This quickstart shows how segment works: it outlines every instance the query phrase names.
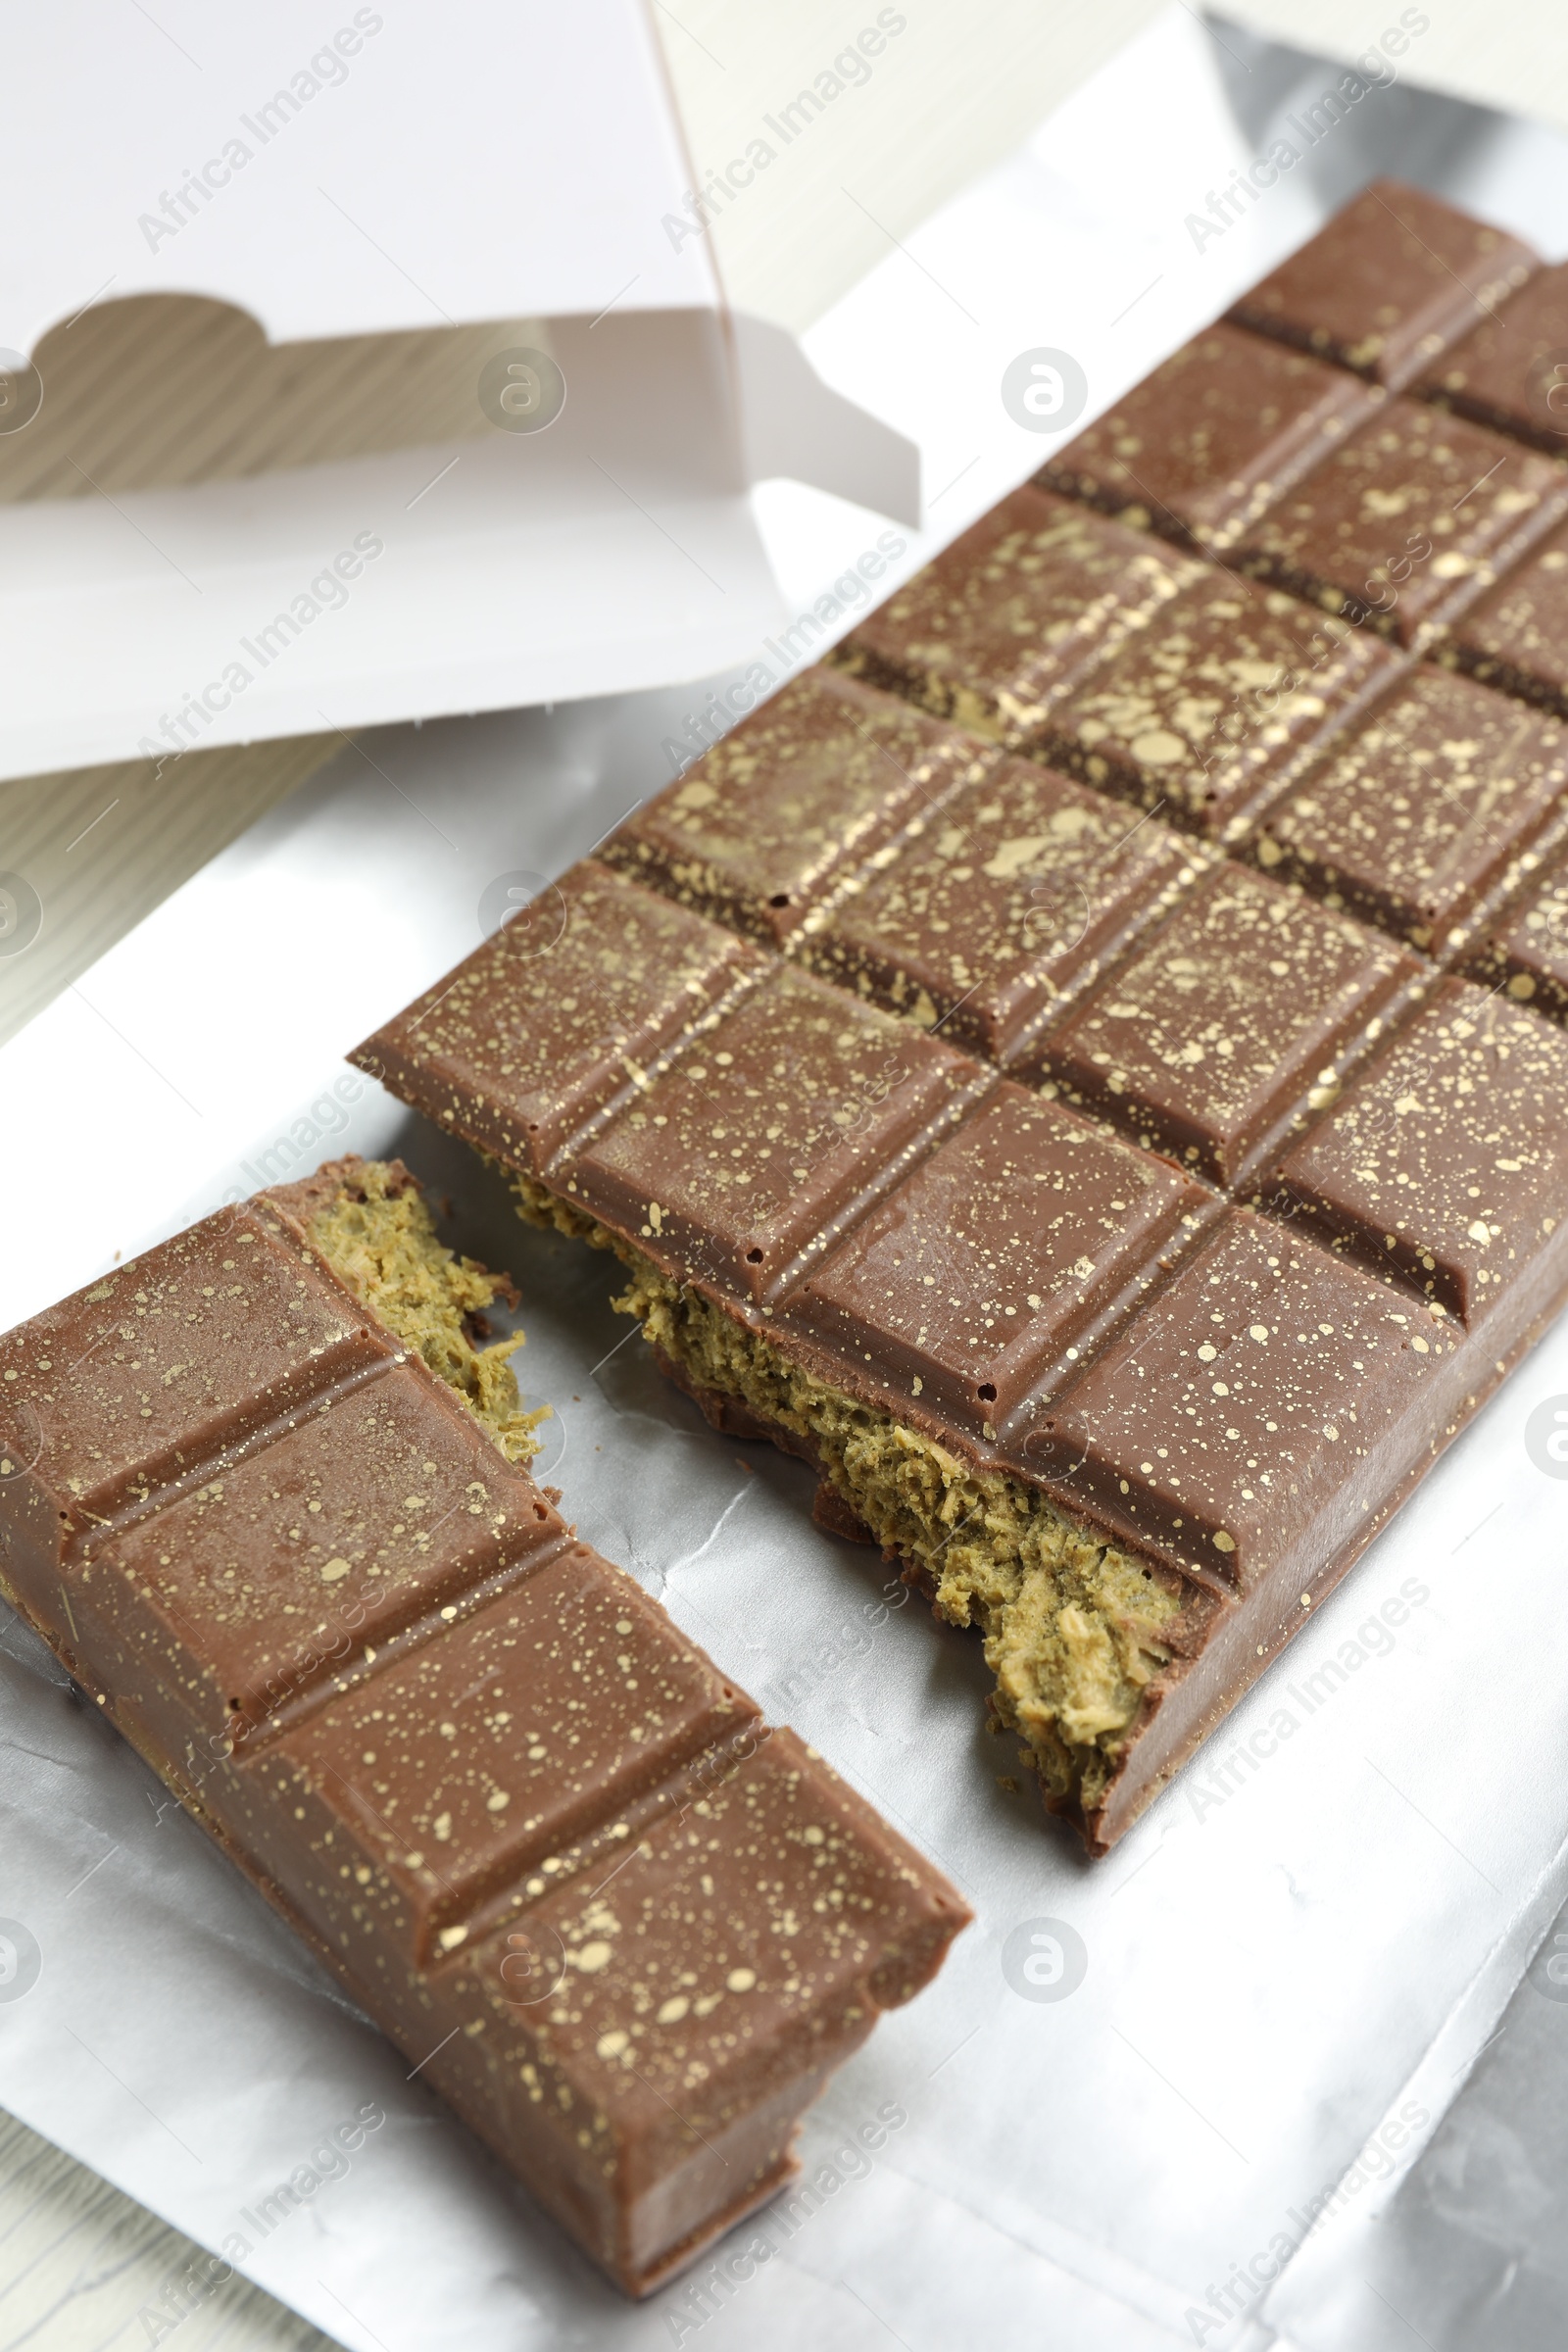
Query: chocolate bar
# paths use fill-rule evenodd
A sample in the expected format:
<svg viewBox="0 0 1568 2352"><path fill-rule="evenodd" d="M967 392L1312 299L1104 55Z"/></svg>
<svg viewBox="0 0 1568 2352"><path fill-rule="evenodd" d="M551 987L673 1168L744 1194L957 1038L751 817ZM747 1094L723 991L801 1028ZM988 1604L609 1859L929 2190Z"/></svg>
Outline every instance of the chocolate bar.
<svg viewBox="0 0 1568 2352"><path fill-rule="evenodd" d="M992 1708L1094 1852L1111 1845L1318 1605L1568 1295L1568 1037L1552 1019L1568 786L1558 718L1419 655L1462 641L1458 607L1553 528L1568 472L1513 439L1395 390L1475 323L1476 298L1524 274L1524 249L1445 208L1374 190L1233 317L1267 325L1256 367L1244 325L1212 330L860 623L827 667L756 714L560 882L564 925L548 958L501 932L358 1050L361 1065L511 1172L522 1213L612 1250L659 1363L723 1431L777 1442L815 1467L820 1523L896 1556L948 1622L978 1628L996 1683ZM1279 411L1227 438L1226 353L1237 379L1296 387ZM894 777L897 704L925 730ZM839 807L824 753L856 779ZM1322 354L1281 372L1285 342ZM768 812L789 798L800 844ZM645 961L659 905L661 973Z"/></svg>
<svg viewBox="0 0 1568 2352"><path fill-rule="evenodd" d="M441 1248L408 1171L350 1160L219 1213L0 1340L0 1585L115 1724L412 2060L579 2243L630 2293L645 2293L791 2177L796 2123L829 2073L933 1974L968 1913L940 1875L684 1637L629 1577L578 1542L522 1465L537 1444L507 1361L513 1343L475 1346L474 1324L501 1285Z"/></svg>

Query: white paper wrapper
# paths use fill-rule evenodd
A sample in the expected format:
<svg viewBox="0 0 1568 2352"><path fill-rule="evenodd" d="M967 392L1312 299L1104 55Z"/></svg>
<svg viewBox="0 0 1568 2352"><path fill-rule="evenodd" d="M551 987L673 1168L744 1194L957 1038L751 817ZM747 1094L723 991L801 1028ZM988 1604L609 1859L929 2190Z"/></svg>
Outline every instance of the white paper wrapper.
<svg viewBox="0 0 1568 2352"><path fill-rule="evenodd" d="M22 1924L21 1974L0 1984L0 2101L203 2243L232 2248L246 2273L355 2348L705 2345L942 2348L986 2337L1130 2352L1180 2342L1330 2352L1409 2340L1388 2306L1432 2275L1377 2223L1448 2108L1568 1890L1568 1680L1555 1653L1565 1492L1524 1449L1530 1409L1568 1388L1568 1330L1551 1337L1450 1451L1350 1580L1150 1816L1100 1865L999 1782L1013 1754L983 1731L979 1645L884 1595L885 1568L810 1526L807 1474L769 1449L719 1440L657 1377L637 1335L607 1306L614 1272L594 1254L517 1224L498 1181L368 1086L356 1093L337 1055L476 941L476 905L498 876L556 873L671 771L663 746L702 700L700 690L382 735L339 762L167 905L0 1055L7 1137L0 1322L29 1313L224 1198L342 1149L400 1150L452 1206L447 1238L514 1271L524 1294L523 1388L556 1407L543 1463L587 1539L625 1563L694 1635L954 1875L979 1914L932 1990L883 2024L806 2128L807 2203L749 2227L770 2250L628 2308L488 2161L14 1622L0 1654L0 1918ZM1044 454L999 408L1004 361L1036 344L1075 351L1101 406L1303 233L1344 189L1299 179L1199 256L1182 217L1267 137L1232 119L1214 53L1187 15L1174 12L1018 158L935 223L823 325L812 355L833 380L922 441L949 535ZM1418 169L1561 251L1568 178L1542 179L1538 134L1468 129L1461 109L1384 91L1386 168ZM876 535L867 517L801 492L777 493L763 519L802 608ZM264 2201L367 2105L386 2120L293 2210ZM1227 29L1260 107L1313 84ZM1437 2142L1438 2180L1450 2216L1478 2179ZM887 2136L869 2159L841 2151L881 2114ZM1558 2260L1528 2273L1549 2301Z"/></svg>

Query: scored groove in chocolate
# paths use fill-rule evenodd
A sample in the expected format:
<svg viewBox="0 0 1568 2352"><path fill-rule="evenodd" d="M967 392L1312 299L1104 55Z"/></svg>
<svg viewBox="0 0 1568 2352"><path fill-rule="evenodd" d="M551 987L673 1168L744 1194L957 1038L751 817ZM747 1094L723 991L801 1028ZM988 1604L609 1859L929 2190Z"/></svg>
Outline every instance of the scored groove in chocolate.
<svg viewBox="0 0 1568 2352"><path fill-rule="evenodd" d="M1042 1043L1041 1067L1069 1097L1130 1131L1143 1145L1186 1161L1225 1188L1243 1187L1292 1131L1334 1099L1348 1068L1370 1052L1399 1004L1423 983L1419 960L1303 896L1228 863L1205 878L1149 942Z"/></svg>
<svg viewBox="0 0 1568 2352"><path fill-rule="evenodd" d="M1540 270L1434 364L1412 387L1416 394L1558 456L1568 449L1568 265Z"/></svg>
<svg viewBox="0 0 1568 2352"><path fill-rule="evenodd" d="M1243 838L1259 811L1280 798L1327 741L1341 732L1398 678L1406 664L1399 653L1375 635L1235 572L1221 572L1180 594L1148 627L1101 662L1054 709L1040 739L1039 754L1095 786L1162 815L1167 823L1229 844Z"/></svg>
<svg viewBox="0 0 1568 2352"><path fill-rule="evenodd" d="M906 823L932 814L954 791L995 764L995 752L830 669L812 669L784 686L743 732L716 745L698 773L627 820L602 847L602 860L770 946L782 946L831 897L834 881L870 857Z"/></svg>
<svg viewBox="0 0 1568 2352"><path fill-rule="evenodd" d="M1207 862L1204 851L1174 838L1162 824L1141 824L1099 795L1033 761L1011 759L960 792L856 874L836 905L796 943L795 951L816 973L1001 1064L1011 1066L1044 1021L1057 1016L1193 884Z"/></svg>

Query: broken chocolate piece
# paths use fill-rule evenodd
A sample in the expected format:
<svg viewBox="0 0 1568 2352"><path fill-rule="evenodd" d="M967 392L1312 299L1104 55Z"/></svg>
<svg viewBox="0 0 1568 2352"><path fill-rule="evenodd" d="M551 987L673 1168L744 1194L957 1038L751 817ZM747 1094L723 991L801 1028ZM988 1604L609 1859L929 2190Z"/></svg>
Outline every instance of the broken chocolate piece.
<svg viewBox="0 0 1568 2352"><path fill-rule="evenodd" d="M552 1142L540 1150L509 1055L445 1038L436 991L418 1036L404 1016L356 1058L513 1170L521 1213L613 1250L657 1362L729 1437L768 1437L816 1471L818 1521L884 1546L948 1623L977 1628L996 1683L991 1706L1095 1852L1113 1842L1298 1629L1557 1310L1568 1288L1568 1075L1549 938L1568 805L1554 724L1479 684L1417 665L1427 648L1541 701L1561 693L1547 594L1568 468L1434 404L1368 390L1332 364L1396 389L1527 274L1524 247L1413 192L1383 185L1262 288L1050 464L1051 491L1016 492L856 629L834 665L1026 759L992 757L922 806L810 797L799 873L764 916L743 834L768 826L762 770L726 785L727 813L699 812L714 851L677 871L670 796L612 853L697 924L682 951L714 979L610 1091L568 947ZM1491 582L1539 543L1539 631L1492 622L1517 581ZM1440 959L1494 978L1498 1006L1442 976ZM1239 572L1169 546L1229 544ZM722 957L720 926L775 952ZM527 1017L551 1034L549 989L535 988ZM768 773L794 773L783 717ZM819 736L801 702L801 773ZM464 981L483 1001L485 953Z"/></svg>

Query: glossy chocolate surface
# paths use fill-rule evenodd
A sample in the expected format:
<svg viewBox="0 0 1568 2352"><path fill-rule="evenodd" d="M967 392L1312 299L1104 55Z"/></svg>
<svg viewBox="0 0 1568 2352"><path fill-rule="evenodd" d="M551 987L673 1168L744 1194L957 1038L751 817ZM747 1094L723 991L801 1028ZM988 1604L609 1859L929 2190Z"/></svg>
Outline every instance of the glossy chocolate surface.
<svg viewBox="0 0 1568 2352"><path fill-rule="evenodd" d="M1559 528L1486 593L1453 625L1434 651L1434 658L1508 694L1540 704L1559 716L1568 717L1568 531Z"/></svg>
<svg viewBox="0 0 1568 2352"><path fill-rule="evenodd" d="M936 808L946 796L995 762L995 750L832 670L813 669L794 680L602 845L601 860L768 944L783 944L847 868L874 853L901 825Z"/></svg>
<svg viewBox="0 0 1568 2352"><path fill-rule="evenodd" d="M505 1159L532 1168L543 1166L577 1128L607 1107L674 1041L690 1033L758 963L738 939L590 859L582 861L538 900L541 919L527 931L510 923L380 1032L380 1057L391 1083L401 1083L431 1116L464 1132Z"/></svg>
<svg viewBox="0 0 1568 2352"><path fill-rule="evenodd" d="M1568 1037L1509 998L1450 979L1280 1168L1280 1193L1304 1226L1347 1247L1374 1267L1397 1269L1413 1288L1470 1327L1491 1315L1562 1228L1568 1198Z"/></svg>
<svg viewBox="0 0 1568 2352"><path fill-rule="evenodd" d="M1559 1021L1568 1021L1568 872L1560 858L1532 880L1501 920L1476 942L1463 967L1467 975L1489 989L1503 989L1512 1001L1531 1004L1538 1011Z"/></svg>
<svg viewBox="0 0 1568 2352"><path fill-rule="evenodd" d="M1205 1194L1165 1164L1125 1147L1096 1124L1032 1092L1006 1083L988 1099L882 1205L863 1218L793 1299L792 1315L827 1345L852 1358L869 1347L883 1374L968 1431L992 1439L1028 1394L1068 1367L1094 1326L1103 1322L1187 1221L1193 1230L1208 1206Z"/></svg>
<svg viewBox="0 0 1568 2352"><path fill-rule="evenodd" d="M1032 760L1008 760L980 784L966 788L885 857L876 858L799 952L823 977L915 1020L948 1042L1006 1064L1024 1052L1035 1029L1083 994L1100 972L1197 879L1205 858L1158 823L1148 822Z"/></svg>
<svg viewBox="0 0 1568 2352"><path fill-rule="evenodd" d="M1306 1536L1324 1552L1349 1535L1382 1497L1394 1466L1409 1457L1409 1428L1432 1418L1424 1391L1460 1336L1406 1296L1379 1285L1285 1226L1238 1209L1040 1425L1028 1448L1107 1523L1207 1585L1245 1590Z"/></svg>
<svg viewBox="0 0 1568 2352"><path fill-rule="evenodd" d="M823 1248L847 1200L859 1200L891 1182L902 1161L984 1082L974 1064L940 1042L788 966L780 966L712 1022L691 1050L629 1100L617 1117L572 1153L564 1186L570 1200L609 1224L681 1259L699 1250L709 1279L760 1299L772 1297L803 1252Z"/></svg>
<svg viewBox="0 0 1568 2352"><path fill-rule="evenodd" d="M1568 264L1541 270L1423 373L1412 388L1416 394L1560 456L1568 453Z"/></svg>
<svg viewBox="0 0 1568 2352"><path fill-rule="evenodd" d="M1310 351L1396 390L1525 283L1537 258L1524 242L1402 182L1384 180L1372 183L1300 249L1234 305L1227 317L1239 324Z"/></svg>

